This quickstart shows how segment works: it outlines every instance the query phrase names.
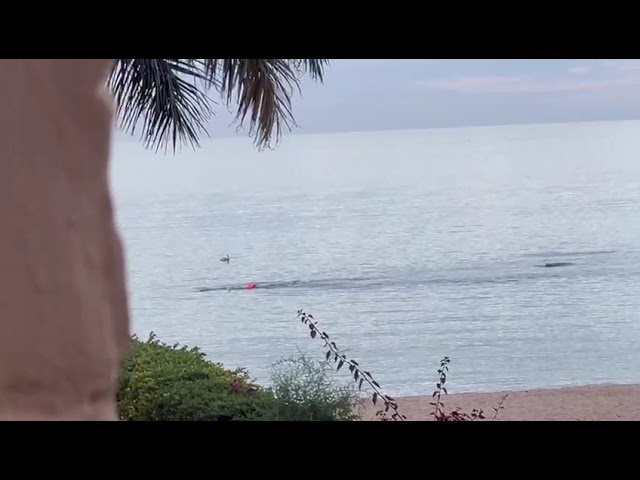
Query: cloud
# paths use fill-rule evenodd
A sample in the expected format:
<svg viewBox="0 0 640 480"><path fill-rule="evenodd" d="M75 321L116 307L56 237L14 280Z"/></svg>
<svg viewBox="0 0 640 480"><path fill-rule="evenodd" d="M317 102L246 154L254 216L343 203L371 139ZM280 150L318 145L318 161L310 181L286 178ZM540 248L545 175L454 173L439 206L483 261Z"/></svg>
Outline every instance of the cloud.
<svg viewBox="0 0 640 480"><path fill-rule="evenodd" d="M444 90L462 93L481 94L493 93L506 94L529 93L533 94L578 92L608 89L628 85L640 85L640 77L622 76L599 79L558 79L542 80L527 76L465 76L431 80L417 82L424 88L435 90Z"/></svg>
<svg viewBox="0 0 640 480"><path fill-rule="evenodd" d="M591 72L591 68L590 68L583 66L576 66L568 69L568 73L572 74L573 75L584 75L590 72Z"/></svg>
<svg viewBox="0 0 640 480"><path fill-rule="evenodd" d="M640 72L640 60L634 59L629 59L627 60L605 60L600 62L600 64L603 68L612 70L623 73L636 72Z"/></svg>
<svg viewBox="0 0 640 480"><path fill-rule="evenodd" d="M422 86L430 89L443 90L449 90L467 93L495 93L508 92L518 88L526 78L519 76L467 76L465 77L459 77L444 79L437 79L418 82Z"/></svg>

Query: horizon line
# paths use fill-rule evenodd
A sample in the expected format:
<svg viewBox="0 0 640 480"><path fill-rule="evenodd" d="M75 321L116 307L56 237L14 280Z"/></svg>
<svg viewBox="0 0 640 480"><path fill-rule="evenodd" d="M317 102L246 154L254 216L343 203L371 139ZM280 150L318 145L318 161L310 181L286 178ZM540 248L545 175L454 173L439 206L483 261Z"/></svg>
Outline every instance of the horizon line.
<svg viewBox="0 0 640 480"><path fill-rule="evenodd" d="M317 131L313 132L296 130L282 134L280 141L273 148L282 143L287 137L302 136L341 135L410 132L441 130L479 129L486 128L498 128L518 126L539 126L558 125L612 123L635 122L640 121L640 117L630 119L602 120L581 120L537 122L533 123L527 122L519 122L498 124L447 126L437 126L421 128L393 128L378 130L356 130L334 131ZM203 149L205 142L228 140L240 140L252 142L254 140L248 135L244 135L237 133L236 135L218 136L205 136L199 140ZM120 133L121 138L113 138L114 144L120 141L127 142L142 142L143 140L131 134L126 133L116 126L113 133Z"/></svg>

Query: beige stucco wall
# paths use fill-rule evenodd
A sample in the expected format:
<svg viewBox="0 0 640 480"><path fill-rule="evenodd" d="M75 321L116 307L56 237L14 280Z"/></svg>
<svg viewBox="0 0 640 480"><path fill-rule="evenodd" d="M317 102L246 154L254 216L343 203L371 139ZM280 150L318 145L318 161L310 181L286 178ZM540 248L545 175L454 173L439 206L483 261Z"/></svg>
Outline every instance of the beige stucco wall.
<svg viewBox="0 0 640 480"><path fill-rule="evenodd" d="M113 105L104 88L106 76L113 60L0 60L0 419L116 419L114 399L118 363L128 340L129 319L121 242L115 225L108 182L108 168L113 111Z"/></svg>

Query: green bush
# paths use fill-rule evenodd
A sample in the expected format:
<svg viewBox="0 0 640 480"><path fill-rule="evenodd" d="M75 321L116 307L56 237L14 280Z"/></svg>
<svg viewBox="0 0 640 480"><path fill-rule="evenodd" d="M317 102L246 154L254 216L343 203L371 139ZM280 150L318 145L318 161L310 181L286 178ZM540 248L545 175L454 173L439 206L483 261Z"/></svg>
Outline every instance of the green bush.
<svg viewBox="0 0 640 480"><path fill-rule="evenodd" d="M147 341L141 341L134 336L121 368L117 398L119 414L122 420L137 421L173 421L312 420L354 420L355 392L348 387L335 387L326 364L302 357L282 360L272 367L272 388L262 388L252 383L246 372L239 370L233 371L206 359L204 354L197 348L162 343L152 334Z"/></svg>
<svg viewBox="0 0 640 480"><path fill-rule="evenodd" d="M274 398L270 392L265 391L230 393L230 386L205 374L196 374L184 374L168 378L160 385L152 402L152 414L150 420L159 421L181 421L264 420L269 418L274 406Z"/></svg>
<svg viewBox="0 0 640 480"><path fill-rule="evenodd" d="M275 401L272 393L251 384L245 372L227 370L220 364L208 361L199 349L176 345L171 346L161 342L152 334L145 343L133 336L128 354L124 360L120 374L117 399L120 418L126 420L251 420L269 417L274 407Z"/></svg>
<svg viewBox="0 0 640 480"><path fill-rule="evenodd" d="M282 360L273 365L271 373L272 389L276 397L276 406L275 419L282 421L292 420L315 421L350 421L356 419L355 408L359 401L355 387L351 383L344 386L337 386L333 377L333 371L328 363L310 359L303 355Z"/></svg>

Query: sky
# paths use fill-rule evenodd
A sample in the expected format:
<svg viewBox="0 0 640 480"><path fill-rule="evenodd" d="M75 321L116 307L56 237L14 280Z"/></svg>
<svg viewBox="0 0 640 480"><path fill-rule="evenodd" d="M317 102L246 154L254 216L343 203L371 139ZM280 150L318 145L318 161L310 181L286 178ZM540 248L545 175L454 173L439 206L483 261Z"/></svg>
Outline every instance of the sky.
<svg viewBox="0 0 640 480"><path fill-rule="evenodd" d="M640 60L504 60L344 59L332 60L325 73L324 84L318 84L306 79L302 81L302 96L294 96L293 111L299 127L291 133L307 133L365 131L560 122L640 119ZM207 128L212 138L238 136L231 114L221 105Z"/></svg>

